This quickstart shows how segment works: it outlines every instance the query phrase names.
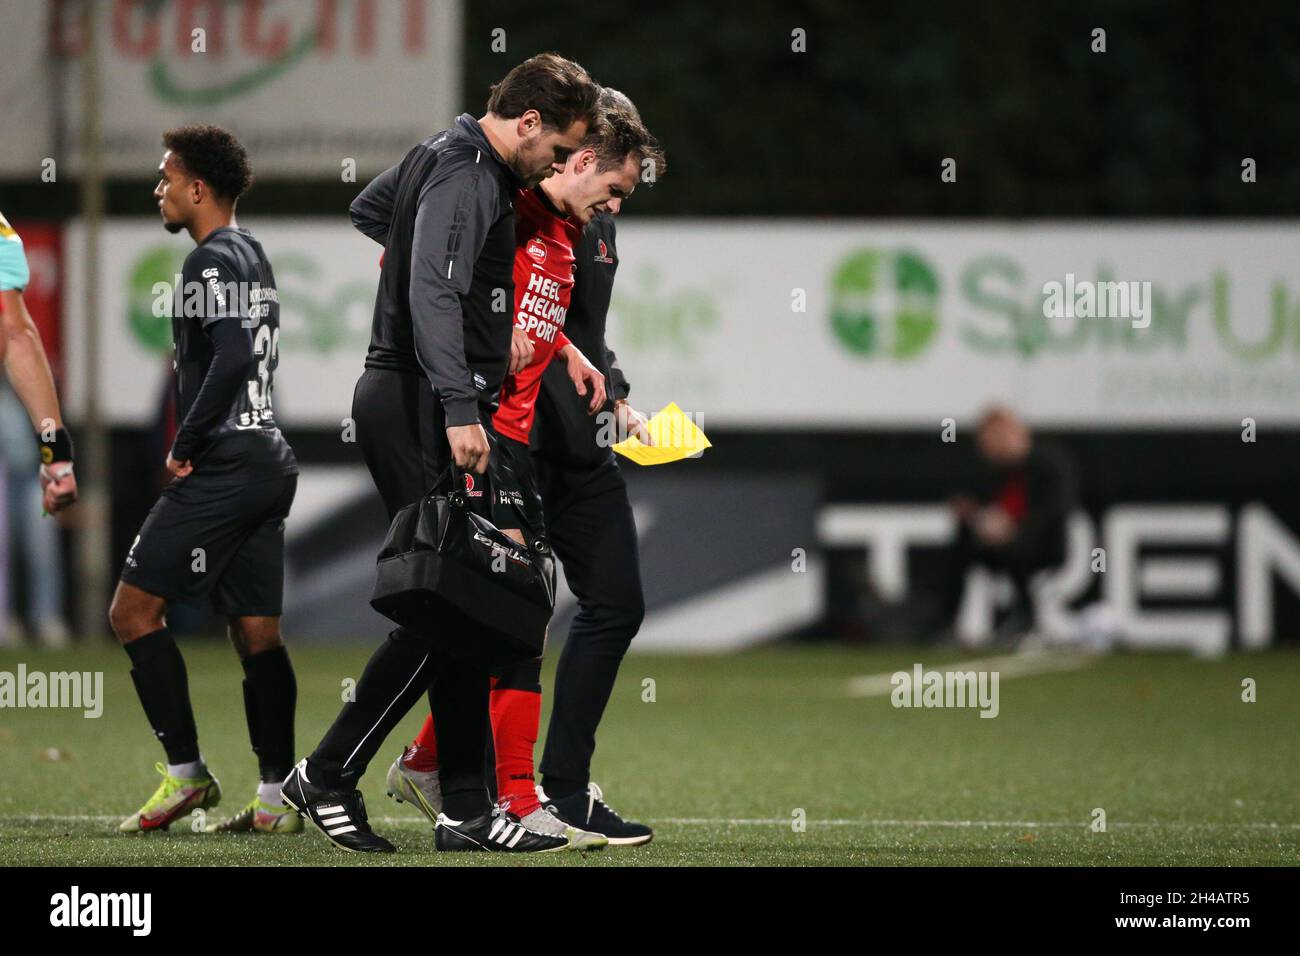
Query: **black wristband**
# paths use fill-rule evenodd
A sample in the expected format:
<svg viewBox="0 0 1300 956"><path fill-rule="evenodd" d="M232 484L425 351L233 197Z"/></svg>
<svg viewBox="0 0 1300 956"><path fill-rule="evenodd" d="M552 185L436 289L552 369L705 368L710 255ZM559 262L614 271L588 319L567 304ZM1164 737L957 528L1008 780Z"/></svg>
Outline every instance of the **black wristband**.
<svg viewBox="0 0 1300 956"><path fill-rule="evenodd" d="M73 442L66 428L60 428L55 431L52 441L45 441L41 435L37 436L40 452L41 465L47 465L57 462L72 462L74 458Z"/></svg>

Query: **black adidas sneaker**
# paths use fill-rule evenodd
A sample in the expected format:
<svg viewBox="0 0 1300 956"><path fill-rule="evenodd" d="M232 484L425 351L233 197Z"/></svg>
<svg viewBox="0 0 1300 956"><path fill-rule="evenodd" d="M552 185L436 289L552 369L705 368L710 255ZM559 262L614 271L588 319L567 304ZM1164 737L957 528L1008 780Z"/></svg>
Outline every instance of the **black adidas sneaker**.
<svg viewBox="0 0 1300 956"><path fill-rule="evenodd" d="M636 846L650 842L654 834L652 828L644 824L625 820L603 801L603 794L599 786L590 782L585 791L578 791L560 799L552 799L546 795L541 786L536 787L537 796L545 809L570 826L604 835L611 846Z"/></svg>
<svg viewBox="0 0 1300 956"><path fill-rule="evenodd" d="M391 853L397 851L392 844L372 831L367 821L367 814L362 794L357 790L330 790L313 784L308 778L305 758L297 764L282 783L282 798L285 804L319 829L330 842L341 849L352 852Z"/></svg>
<svg viewBox="0 0 1300 956"><path fill-rule="evenodd" d="M435 848L442 851L549 852L566 850L569 846L568 837L542 833L522 825L518 816L511 813L498 811L463 821L453 820L444 813L439 814L435 827Z"/></svg>

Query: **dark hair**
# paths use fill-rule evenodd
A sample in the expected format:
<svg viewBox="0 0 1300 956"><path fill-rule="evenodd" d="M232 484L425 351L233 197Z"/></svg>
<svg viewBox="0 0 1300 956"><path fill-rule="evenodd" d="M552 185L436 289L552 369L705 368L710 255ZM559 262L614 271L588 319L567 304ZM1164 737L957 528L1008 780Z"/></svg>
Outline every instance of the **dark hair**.
<svg viewBox="0 0 1300 956"><path fill-rule="evenodd" d="M659 143L643 124L638 110L629 98L619 91L611 88L602 88L598 104L600 122L584 139L581 147L594 149L598 159L597 170L603 171L622 166L630 155L642 166L648 158L654 165L653 182L663 176L667 167L665 154Z"/></svg>
<svg viewBox="0 0 1300 956"><path fill-rule="evenodd" d="M179 127L166 131L162 136L163 145L178 158L181 165L190 175L205 182L216 196L232 203L248 190L252 182L252 171L245 149L229 131L213 125L197 124Z"/></svg>
<svg viewBox="0 0 1300 956"><path fill-rule="evenodd" d="M537 110L545 127L566 131L575 121L584 120L590 126L596 125L599 87L580 65L555 53L548 52L536 55L513 68L501 81L491 87L486 110L502 118L517 118L530 109Z"/></svg>

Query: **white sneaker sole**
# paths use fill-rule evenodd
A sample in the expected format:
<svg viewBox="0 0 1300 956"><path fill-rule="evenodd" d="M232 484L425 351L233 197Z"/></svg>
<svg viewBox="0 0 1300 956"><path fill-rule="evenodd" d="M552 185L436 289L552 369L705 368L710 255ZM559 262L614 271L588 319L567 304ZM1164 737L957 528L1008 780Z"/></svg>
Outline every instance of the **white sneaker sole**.
<svg viewBox="0 0 1300 956"><path fill-rule="evenodd" d="M638 837L614 838L607 838L609 846L639 846L650 842L653 838L653 833L647 835Z"/></svg>

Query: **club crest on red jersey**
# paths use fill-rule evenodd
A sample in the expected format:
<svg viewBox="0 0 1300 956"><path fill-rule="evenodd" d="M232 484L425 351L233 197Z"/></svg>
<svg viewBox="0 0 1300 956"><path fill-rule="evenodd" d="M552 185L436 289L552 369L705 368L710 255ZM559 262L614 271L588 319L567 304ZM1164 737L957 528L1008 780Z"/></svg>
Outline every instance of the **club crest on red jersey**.
<svg viewBox="0 0 1300 956"><path fill-rule="evenodd" d="M527 243L526 250L529 256L535 261L539 263L544 262L547 257L547 251L544 243L538 238L535 237Z"/></svg>

